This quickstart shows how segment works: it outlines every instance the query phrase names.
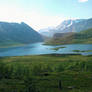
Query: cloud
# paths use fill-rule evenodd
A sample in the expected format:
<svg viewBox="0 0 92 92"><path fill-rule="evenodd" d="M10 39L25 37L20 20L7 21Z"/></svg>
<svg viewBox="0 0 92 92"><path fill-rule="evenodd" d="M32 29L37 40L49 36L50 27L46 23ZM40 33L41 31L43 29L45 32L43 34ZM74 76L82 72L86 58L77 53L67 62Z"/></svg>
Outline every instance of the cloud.
<svg viewBox="0 0 92 92"><path fill-rule="evenodd" d="M77 0L82 3L84 2L87 2L89 0Z"/></svg>

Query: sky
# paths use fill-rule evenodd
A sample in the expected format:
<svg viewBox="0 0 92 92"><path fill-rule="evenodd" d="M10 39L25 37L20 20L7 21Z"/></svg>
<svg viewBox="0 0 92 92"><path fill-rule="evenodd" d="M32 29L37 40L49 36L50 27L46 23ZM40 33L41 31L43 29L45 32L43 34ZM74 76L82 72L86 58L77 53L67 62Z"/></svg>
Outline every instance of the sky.
<svg viewBox="0 0 92 92"><path fill-rule="evenodd" d="M38 31L38 30L52 26L54 26L54 27L60 24L63 20L72 19L85 19L92 18L92 0L0 0L0 21L12 22L16 22L21 23L19 22L24 22L31 26L33 28Z"/></svg>

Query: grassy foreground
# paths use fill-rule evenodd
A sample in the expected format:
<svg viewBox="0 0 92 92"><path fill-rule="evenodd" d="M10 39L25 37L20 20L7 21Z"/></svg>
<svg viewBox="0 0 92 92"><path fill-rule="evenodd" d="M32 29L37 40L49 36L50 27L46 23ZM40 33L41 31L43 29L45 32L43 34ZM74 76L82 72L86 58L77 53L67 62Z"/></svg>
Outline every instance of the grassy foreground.
<svg viewBox="0 0 92 92"><path fill-rule="evenodd" d="M10 57L0 58L0 92L92 92L92 56L71 55L70 55L41 55L37 56L26 56Z"/></svg>

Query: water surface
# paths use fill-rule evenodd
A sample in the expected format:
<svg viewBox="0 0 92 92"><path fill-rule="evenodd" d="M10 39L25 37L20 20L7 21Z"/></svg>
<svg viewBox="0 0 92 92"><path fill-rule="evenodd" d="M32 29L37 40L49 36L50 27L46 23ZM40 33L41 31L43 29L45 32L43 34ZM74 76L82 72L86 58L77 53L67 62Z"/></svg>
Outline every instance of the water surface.
<svg viewBox="0 0 92 92"><path fill-rule="evenodd" d="M34 55L47 54L51 54L55 53L60 54L78 54L79 53L83 55L92 55L92 52L75 52L72 50L76 50L85 51L92 50L92 44L76 44L62 45L55 46L43 45L43 43L33 43L35 44L30 44L23 46L16 47L4 48L0 48L0 56L19 56L30 55ZM61 48L58 50L51 49L53 48L57 48L58 47L64 47L66 48Z"/></svg>

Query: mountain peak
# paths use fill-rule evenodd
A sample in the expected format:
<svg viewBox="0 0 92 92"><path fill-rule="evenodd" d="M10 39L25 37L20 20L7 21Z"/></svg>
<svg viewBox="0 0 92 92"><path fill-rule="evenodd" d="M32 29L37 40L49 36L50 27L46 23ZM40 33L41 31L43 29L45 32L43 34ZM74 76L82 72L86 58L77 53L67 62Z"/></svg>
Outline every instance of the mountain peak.
<svg viewBox="0 0 92 92"><path fill-rule="evenodd" d="M60 24L56 27L51 30L49 29L48 29L47 33L44 29L43 32L39 32L42 34L46 34L46 36L50 36L51 37L56 33L61 33L74 32L79 32L83 30L85 30L91 28L92 28L92 18L88 19L70 19L62 21L61 24Z"/></svg>
<svg viewBox="0 0 92 92"><path fill-rule="evenodd" d="M21 24L17 23L12 23L4 22L0 22L0 42L7 42L7 39L9 41L21 43L28 43L39 42L43 41L42 36L37 32L29 26L23 22Z"/></svg>

